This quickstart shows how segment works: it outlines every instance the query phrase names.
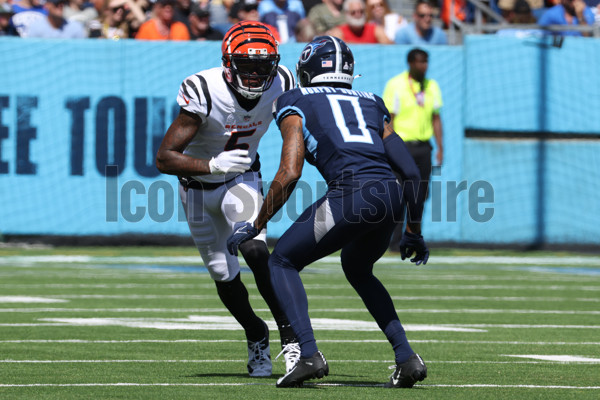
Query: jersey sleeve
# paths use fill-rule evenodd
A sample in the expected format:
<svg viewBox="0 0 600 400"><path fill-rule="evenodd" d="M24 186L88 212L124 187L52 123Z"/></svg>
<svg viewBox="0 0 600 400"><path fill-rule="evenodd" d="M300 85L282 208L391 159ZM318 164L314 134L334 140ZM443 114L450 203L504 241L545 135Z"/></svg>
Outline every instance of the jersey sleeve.
<svg viewBox="0 0 600 400"><path fill-rule="evenodd" d="M294 76L288 68L282 65L278 65L278 75L281 81L282 85L283 92L286 92L296 87L296 82Z"/></svg>
<svg viewBox="0 0 600 400"><path fill-rule="evenodd" d="M177 102L180 107L189 112L197 115L201 118L201 122L205 122L211 110L212 103L206 80L203 76L199 74L188 76L181 84L177 98Z"/></svg>
<svg viewBox="0 0 600 400"><path fill-rule="evenodd" d="M274 119L278 127L279 127L282 120L286 117L290 115L297 115L302 116L300 109L296 105L297 100L301 95L298 89L297 89L283 93L274 103L273 106L273 113Z"/></svg>

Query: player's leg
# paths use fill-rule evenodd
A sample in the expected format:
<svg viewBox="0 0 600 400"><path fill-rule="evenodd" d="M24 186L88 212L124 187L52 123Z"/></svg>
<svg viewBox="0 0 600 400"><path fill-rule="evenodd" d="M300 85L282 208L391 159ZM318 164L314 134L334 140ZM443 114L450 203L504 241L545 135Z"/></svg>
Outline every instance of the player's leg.
<svg viewBox="0 0 600 400"><path fill-rule="evenodd" d="M299 357L299 347L293 330L287 318L276 297L271 280L268 263L269 257L269 251L266 244L266 230L263 230L256 238L240 245L239 249L247 264L253 273L258 290L268 306L275 320L279 330L281 343L286 364L286 370L290 370ZM247 172L228 185L229 189L225 194L221 203L222 211L232 230L236 224L254 220L258 213L263 201L261 190L262 185L259 174L255 172Z"/></svg>
<svg viewBox="0 0 600 400"><path fill-rule="evenodd" d="M250 304L247 290L240 278L239 261L225 250L225 241L231 228L220 212L220 202L226 190L225 186L214 190L206 191L192 189L185 192L180 185L180 195L192 237L208 271L215 283L219 297L224 305L243 328L248 341L249 353L248 369L251 376L269 376L271 372L271 366L268 342L268 329L264 321L255 314Z"/></svg>
<svg viewBox="0 0 600 400"><path fill-rule="evenodd" d="M385 253L394 227L394 219L391 214L398 214L401 193L396 186L389 186L388 191L382 190L378 191L378 202L366 201L370 204L378 204L378 211L371 214L376 215L382 210L385 216L379 222L375 219L360 218L366 222L358 225L364 225L364 233L358 235L342 249L341 255L342 267L347 279L359 295L367 308L391 344L394 351L397 368L390 380L393 387L412 387L416 381L426 378L426 368L420 357L414 353L408 341L403 327L397 315L392 299L385 287L373 274L374 263ZM383 188L386 186L374 185Z"/></svg>

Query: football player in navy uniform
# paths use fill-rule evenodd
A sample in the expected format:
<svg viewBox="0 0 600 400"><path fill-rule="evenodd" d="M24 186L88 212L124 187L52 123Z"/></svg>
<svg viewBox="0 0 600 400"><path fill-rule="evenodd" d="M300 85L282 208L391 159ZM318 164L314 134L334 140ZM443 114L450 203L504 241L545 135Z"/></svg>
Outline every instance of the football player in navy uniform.
<svg viewBox="0 0 600 400"><path fill-rule="evenodd" d="M403 198L409 210L406 232L400 244L401 259L414 256L411 261L418 265L427 263L429 252L421 234L420 218L423 204L415 195L419 180L419 171L404 143L391 127L389 113L381 98L371 93L352 90L354 63L352 52L342 40L329 36L319 36L305 47L297 65L297 78L300 87L282 94L274 106L275 118L283 138L280 166L256 220L239 226L228 240L228 250L233 253L247 240L258 234L289 197L301 175L304 159L315 166L329 185L326 194L307 209L280 238L269 260L271 276L276 294L300 342L302 356L294 368L277 381L277 387L300 387L304 381L328 375L329 367L323 354L318 350L308 314L307 298L299 273L305 266L341 248L341 263L344 273L391 344L395 354L396 368L385 387L409 388L427 376L427 369L422 359L411 348L387 290L373 274L374 263L385 253L395 224L399 221ZM392 168L403 177L403 185L397 181Z"/></svg>
<svg viewBox="0 0 600 400"><path fill-rule="evenodd" d="M267 324L255 314L249 302L247 290L241 280L238 258L227 253L226 241L237 223L254 220L263 201L259 157L257 153L258 144L273 118L272 105L278 96L295 86L294 75L285 67L279 65L278 45L272 33L263 23L247 21L232 26L225 36L222 45L222 66L199 72L184 79L176 100L182 109L168 130L157 153L157 167L161 172L179 176L179 192L191 234L206 267L215 283L220 299L245 331L248 345L248 369L250 376L270 376L272 372ZM278 326L287 370L291 369L299 357L300 349L284 312L278 303L272 288L268 267L269 252L266 243L266 229L239 247L240 251L254 275L258 289L269 307Z"/></svg>

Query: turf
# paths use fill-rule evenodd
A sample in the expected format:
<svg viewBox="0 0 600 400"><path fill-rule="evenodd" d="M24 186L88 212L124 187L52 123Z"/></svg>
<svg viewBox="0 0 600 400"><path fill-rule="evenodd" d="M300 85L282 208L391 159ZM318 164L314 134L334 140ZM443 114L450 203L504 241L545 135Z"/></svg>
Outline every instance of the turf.
<svg viewBox="0 0 600 400"><path fill-rule="evenodd" d="M245 337L218 300L213 284L192 248L114 248L0 248L0 399L278 399L282 398L339 399L391 398L432 399L597 399L600 395L600 257L557 253L511 253L445 250L435 251L426 267L414 267L394 254L387 254L376 267L376 274L388 288L412 346L426 361L429 377L410 390L391 390L381 387L393 370L393 352L343 275L335 255L307 268L302 275L307 291L318 344L330 363L330 375L322 380L307 382L303 389L277 389L274 382L284 371L283 359L275 360L272 378L250 378L246 371ZM260 316L273 323L264 301L260 298L250 272L243 267L242 278L249 290L252 304ZM279 351L277 330L272 330L271 349L273 360Z"/></svg>

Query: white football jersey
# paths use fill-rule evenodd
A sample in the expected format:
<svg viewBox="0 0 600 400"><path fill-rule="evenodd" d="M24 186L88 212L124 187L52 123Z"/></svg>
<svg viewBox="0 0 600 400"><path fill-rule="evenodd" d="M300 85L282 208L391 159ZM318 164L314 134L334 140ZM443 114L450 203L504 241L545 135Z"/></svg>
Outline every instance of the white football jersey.
<svg viewBox="0 0 600 400"><path fill-rule="evenodd" d="M273 120L272 107L273 103L282 93L295 87L295 79L287 67L279 65L278 73L270 88L262 94L258 103L252 110L248 111L239 105L237 99L228 87L224 78L222 66L202 71L186 78L181 85L177 99L178 105L187 111L198 115L201 119L201 124L193 139L188 145L183 153L192 157L202 159L209 159L216 156L221 152L236 149L247 149L252 160L256 161L259 142ZM221 182L230 180L239 173L231 173L224 175L202 175L192 177L203 182Z"/></svg>

